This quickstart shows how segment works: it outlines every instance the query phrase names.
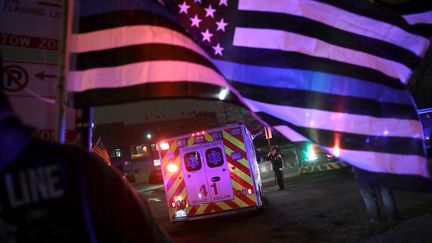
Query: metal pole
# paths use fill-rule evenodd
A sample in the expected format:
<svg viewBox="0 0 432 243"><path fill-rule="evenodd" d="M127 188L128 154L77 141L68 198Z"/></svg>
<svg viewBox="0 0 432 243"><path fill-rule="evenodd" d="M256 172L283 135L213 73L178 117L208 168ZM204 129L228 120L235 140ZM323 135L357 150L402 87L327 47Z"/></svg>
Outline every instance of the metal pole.
<svg viewBox="0 0 432 243"><path fill-rule="evenodd" d="M295 147L294 146L294 151L298 166L300 166L300 163L297 152L297 148Z"/></svg>
<svg viewBox="0 0 432 243"><path fill-rule="evenodd" d="M81 144L82 146L90 151L92 147L92 120L92 115L93 111L91 107L86 107L88 108L83 108L81 111L81 115L78 122L77 127L80 128L80 136Z"/></svg>
<svg viewBox="0 0 432 243"><path fill-rule="evenodd" d="M59 78L57 86L57 97L56 102L57 106L56 113L56 140L60 143L65 143L66 120L65 89L67 68L69 61L69 57L67 53L68 38L69 34L69 30L71 30L72 23L72 19L73 1L63 1L62 8L62 31L61 47L59 55Z"/></svg>

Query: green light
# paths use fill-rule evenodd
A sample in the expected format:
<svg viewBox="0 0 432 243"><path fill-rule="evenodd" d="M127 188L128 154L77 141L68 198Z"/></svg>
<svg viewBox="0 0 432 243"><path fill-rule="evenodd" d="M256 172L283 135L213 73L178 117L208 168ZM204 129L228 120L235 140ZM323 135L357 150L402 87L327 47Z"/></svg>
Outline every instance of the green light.
<svg viewBox="0 0 432 243"><path fill-rule="evenodd" d="M306 154L307 158L309 161L313 161L317 159L318 158L316 153L312 145L310 143L307 148Z"/></svg>

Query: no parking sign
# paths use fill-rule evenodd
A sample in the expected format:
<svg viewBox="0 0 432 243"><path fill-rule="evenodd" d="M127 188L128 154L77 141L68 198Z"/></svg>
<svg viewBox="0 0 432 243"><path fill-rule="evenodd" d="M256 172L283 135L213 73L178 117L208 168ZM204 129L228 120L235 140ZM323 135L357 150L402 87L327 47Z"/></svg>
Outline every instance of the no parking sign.
<svg viewBox="0 0 432 243"><path fill-rule="evenodd" d="M15 92L19 91L23 89L27 86L29 79L28 75L25 69L20 66L16 65L8 65L3 68L3 76L4 74L3 82L1 86L3 90L11 92Z"/></svg>

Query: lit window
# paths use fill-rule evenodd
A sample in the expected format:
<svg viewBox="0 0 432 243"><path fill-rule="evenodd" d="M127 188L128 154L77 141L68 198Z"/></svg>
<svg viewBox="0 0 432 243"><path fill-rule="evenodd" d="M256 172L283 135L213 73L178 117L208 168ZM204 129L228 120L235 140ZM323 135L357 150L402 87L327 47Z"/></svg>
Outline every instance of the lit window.
<svg viewBox="0 0 432 243"><path fill-rule="evenodd" d="M211 168L213 168L221 166L224 164L223 152L222 151L219 147L216 147L206 150L205 155L206 155L207 165Z"/></svg>
<svg viewBox="0 0 432 243"><path fill-rule="evenodd" d="M122 153L121 149L114 149L110 151L110 158L120 158L122 157Z"/></svg>
<svg viewBox="0 0 432 243"><path fill-rule="evenodd" d="M197 152L189 152L191 153L186 153L183 157L183 161L187 170L187 171L191 172L200 170L202 167L201 158L199 153Z"/></svg>
<svg viewBox="0 0 432 243"><path fill-rule="evenodd" d="M130 149L131 157L134 158L138 158L151 156L150 149L149 147L148 149L146 145L137 145L135 146L131 146Z"/></svg>

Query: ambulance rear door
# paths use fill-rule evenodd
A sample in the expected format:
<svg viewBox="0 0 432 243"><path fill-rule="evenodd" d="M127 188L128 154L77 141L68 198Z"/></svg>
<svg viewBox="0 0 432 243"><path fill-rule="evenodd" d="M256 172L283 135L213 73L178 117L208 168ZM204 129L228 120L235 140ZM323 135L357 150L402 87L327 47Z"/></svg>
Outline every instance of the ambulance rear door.
<svg viewBox="0 0 432 243"><path fill-rule="evenodd" d="M222 141L215 141L207 143L180 148L180 153L182 160L182 165L185 177L184 178L189 200L191 206L213 202L228 200L232 200L234 196L230 175Z"/></svg>
<svg viewBox="0 0 432 243"><path fill-rule="evenodd" d="M180 154L182 162L182 166L184 174L184 179L186 187L188 197L189 205L192 206L211 202L211 198L207 191L208 191L206 172L201 149L201 146L197 145L180 148Z"/></svg>
<svg viewBox="0 0 432 243"><path fill-rule="evenodd" d="M227 200L232 200L234 196L229 169L225 154L224 149L223 141L219 140L212 142L208 143L203 146L203 154L205 157L205 162L207 179L209 188L209 192L211 195L212 201L215 202Z"/></svg>

